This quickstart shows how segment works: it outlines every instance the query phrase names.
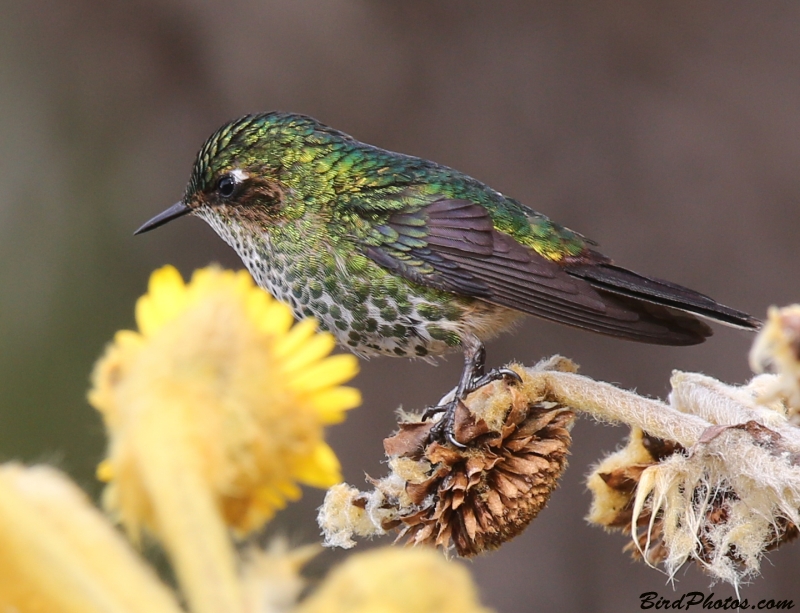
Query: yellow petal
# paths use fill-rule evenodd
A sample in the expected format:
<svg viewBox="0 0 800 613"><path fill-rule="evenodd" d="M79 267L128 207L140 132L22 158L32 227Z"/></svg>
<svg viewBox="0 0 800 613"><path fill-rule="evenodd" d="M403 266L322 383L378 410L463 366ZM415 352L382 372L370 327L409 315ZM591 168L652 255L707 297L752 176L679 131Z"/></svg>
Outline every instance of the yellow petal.
<svg viewBox="0 0 800 613"><path fill-rule="evenodd" d="M280 365L282 371L286 374L301 370L308 366L317 362L328 356L335 346L335 340L332 335L320 333L313 336L297 348L295 352L285 358Z"/></svg>
<svg viewBox="0 0 800 613"><path fill-rule="evenodd" d="M355 356L347 354L341 354L330 357L292 377L290 384L293 389L308 392L313 392L348 381L358 372L358 361Z"/></svg>
<svg viewBox="0 0 800 613"><path fill-rule="evenodd" d="M301 497L302 493L300 488L292 481L284 481L277 483L276 487L279 492L289 500L297 500Z"/></svg>
<svg viewBox="0 0 800 613"><path fill-rule="evenodd" d="M316 410L324 424L333 424L342 422L345 416L344 411L354 408L360 405L362 401L362 396L358 389L351 387L336 387L316 392L310 397L309 401Z"/></svg>
<svg viewBox="0 0 800 613"><path fill-rule="evenodd" d="M221 279L220 275L222 271L216 265L204 268L195 270L192 275L190 283L193 292L202 293L208 290L208 287L211 286ZM151 287L150 291L153 291Z"/></svg>
<svg viewBox="0 0 800 613"><path fill-rule="evenodd" d="M136 304L136 318L137 324L142 333L149 336L155 333L164 325L175 318L183 307L186 299L185 286L178 270L171 266L166 266L152 273L149 285L149 293L138 300Z"/></svg>
<svg viewBox="0 0 800 613"><path fill-rule="evenodd" d="M261 504L266 508L275 508L279 509L284 507L286 503L284 497L276 485L271 483L269 487L261 487L257 489L254 496L257 503Z"/></svg>
<svg viewBox="0 0 800 613"><path fill-rule="evenodd" d="M326 488L342 481L341 466L333 450L326 443L320 443L314 450L313 454L302 458L295 470L295 477L300 481L308 485L321 488Z"/></svg>
<svg viewBox="0 0 800 613"><path fill-rule="evenodd" d="M313 319L306 319L292 327L288 334L276 340L274 350L276 358L281 358L288 355L293 352L312 336L316 330L317 326L317 322Z"/></svg>
<svg viewBox="0 0 800 613"><path fill-rule="evenodd" d="M257 320L259 327L265 334L276 335L283 335L290 329L294 321L293 315L288 306L275 300L271 300Z"/></svg>
<svg viewBox="0 0 800 613"><path fill-rule="evenodd" d="M259 320L264 312L268 310L272 301L270 296L265 292L250 292L246 299L246 307L248 315L255 320Z"/></svg>
<svg viewBox="0 0 800 613"><path fill-rule="evenodd" d="M114 471L112 462L107 459L100 462L97 467L96 472L96 476L98 480L106 483L112 480L114 475Z"/></svg>
<svg viewBox="0 0 800 613"><path fill-rule="evenodd" d="M128 349L141 347L144 341L144 339L141 334L130 330L119 330L114 337L114 343L120 346L124 349Z"/></svg>

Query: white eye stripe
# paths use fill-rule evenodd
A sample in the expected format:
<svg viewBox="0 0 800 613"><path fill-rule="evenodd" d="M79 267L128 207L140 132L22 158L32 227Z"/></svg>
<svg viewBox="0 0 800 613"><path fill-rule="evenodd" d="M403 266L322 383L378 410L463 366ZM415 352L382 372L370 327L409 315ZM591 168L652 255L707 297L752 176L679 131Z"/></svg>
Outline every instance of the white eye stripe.
<svg viewBox="0 0 800 613"><path fill-rule="evenodd" d="M234 179L237 184L240 184L249 178L250 175L244 171L240 169L235 169L230 171L229 175Z"/></svg>

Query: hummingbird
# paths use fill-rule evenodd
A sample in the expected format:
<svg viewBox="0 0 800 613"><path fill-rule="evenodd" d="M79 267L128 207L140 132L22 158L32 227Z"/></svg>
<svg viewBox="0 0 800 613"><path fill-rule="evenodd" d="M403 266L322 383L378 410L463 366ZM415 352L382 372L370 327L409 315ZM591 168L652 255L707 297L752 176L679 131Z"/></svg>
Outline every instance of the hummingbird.
<svg viewBox="0 0 800 613"><path fill-rule="evenodd" d="M621 339L653 344L682 346L702 343L713 331L701 318L749 330L759 329L761 321L685 287L625 269L595 249L596 243L471 177L435 162L374 147L301 114L273 112L247 115L224 125L208 138L197 155L183 199L142 225L134 234L146 232L187 214L203 218L238 254L257 284L291 307L295 317L312 316L348 350L363 357L382 355L430 359L461 348L466 363L450 401L426 411L426 418L443 411L444 415L435 426L435 435L461 447L453 434L456 405L472 391L498 378L519 379L509 368L485 372L485 341L513 326L522 316L529 315Z"/></svg>

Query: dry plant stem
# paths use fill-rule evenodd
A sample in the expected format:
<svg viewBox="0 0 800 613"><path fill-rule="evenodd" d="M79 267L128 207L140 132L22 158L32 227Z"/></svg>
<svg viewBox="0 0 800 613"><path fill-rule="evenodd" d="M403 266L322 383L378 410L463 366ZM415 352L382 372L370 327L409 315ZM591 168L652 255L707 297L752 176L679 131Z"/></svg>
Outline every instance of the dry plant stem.
<svg viewBox="0 0 800 613"><path fill-rule="evenodd" d="M696 373L675 372L671 379L672 391L670 395L673 404L679 407L692 407L693 413L713 424L736 423L744 423L748 421L760 419L764 416L741 403L729 393L727 386L712 378ZM775 414L774 410L769 412Z"/></svg>
<svg viewBox="0 0 800 613"><path fill-rule="evenodd" d="M800 439L797 428L787 421L785 411L757 404L754 397L748 398L750 404L746 404L735 393L743 393L710 377L701 374L680 372L676 371L671 378L672 392L670 396L673 405L679 408L690 407L693 413L713 424L721 425L728 424L743 424L749 421L756 421L780 433L786 440L782 442L784 447L791 447L800 450Z"/></svg>
<svg viewBox="0 0 800 613"><path fill-rule="evenodd" d="M729 473L757 477L752 470L757 466L773 475L800 472L800 467L786 465L789 457L800 453L800 437L798 429L787 425L782 427L770 426L780 434L780 441L773 441L770 450L753 443L753 435L742 430L723 431L712 429L716 426L737 426L752 422L763 423L765 419L760 412L737 403L734 399L721 398L722 384L700 375L679 373L673 380L676 386L673 392L674 402L683 401L701 416L684 413L664 403L640 397L631 392L620 390L609 384L595 381L579 375L559 372L541 372L534 375L543 379L543 395L548 399L590 414L595 418L639 427L650 435L676 442L689 449L701 442L708 442L711 437L722 436L728 447L724 459ZM787 509L788 516L795 518L796 514Z"/></svg>
<svg viewBox="0 0 800 613"><path fill-rule="evenodd" d="M542 395L546 400L556 402L590 414L596 419L636 426L653 436L678 442L685 447L690 447L697 443L710 424L700 417L683 413L661 402L641 397L632 392L621 390L608 383L598 382L580 375L555 371L539 372L530 371L532 376L542 380Z"/></svg>

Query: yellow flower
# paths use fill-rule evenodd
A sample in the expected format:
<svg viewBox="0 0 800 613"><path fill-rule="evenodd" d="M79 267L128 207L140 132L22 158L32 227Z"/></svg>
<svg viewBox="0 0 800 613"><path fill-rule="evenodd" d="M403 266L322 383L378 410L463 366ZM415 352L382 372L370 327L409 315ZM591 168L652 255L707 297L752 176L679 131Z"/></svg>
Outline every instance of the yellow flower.
<svg viewBox="0 0 800 613"><path fill-rule="evenodd" d="M136 316L139 332L120 331L95 368L89 402L102 413L109 435L109 455L97 470L100 477L110 482L103 497L107 508L116 514L135 539L144 525L160 538L176 564L182 584L209 584L208 567L201 565L198 548L212 552L219 565L216 583L230 586L217 602L220 608L242 600L235 583L235 555L226 536L225 524L241 534L258 528L289 500L300 497L299 483L325 488L341 480L338 460L323 439L324 426L341 421L346 410L361 403L358 390L339 386L357 373L357 361L352 355L327 356L335 345L331 334L316 332L316 323L310 319L293 326L290 309L254 286L246 272L235 273L212 268L197 271L187 285L174 267L164 267L151 275L148 293L137 301ZM198 545L192 536L201 532L206 543Z"/></svg>
<svg viewBox="0 0 800 613"><path fill-rule="evenodd" d="M469 574L461 564L445 560L443 556L432 549L424 547L406 548L387 547L348 557L346 561L335 568L318 589L296 609L298 613L491 613L490 609L481 606L477 598L476 590Z"/></svg>

